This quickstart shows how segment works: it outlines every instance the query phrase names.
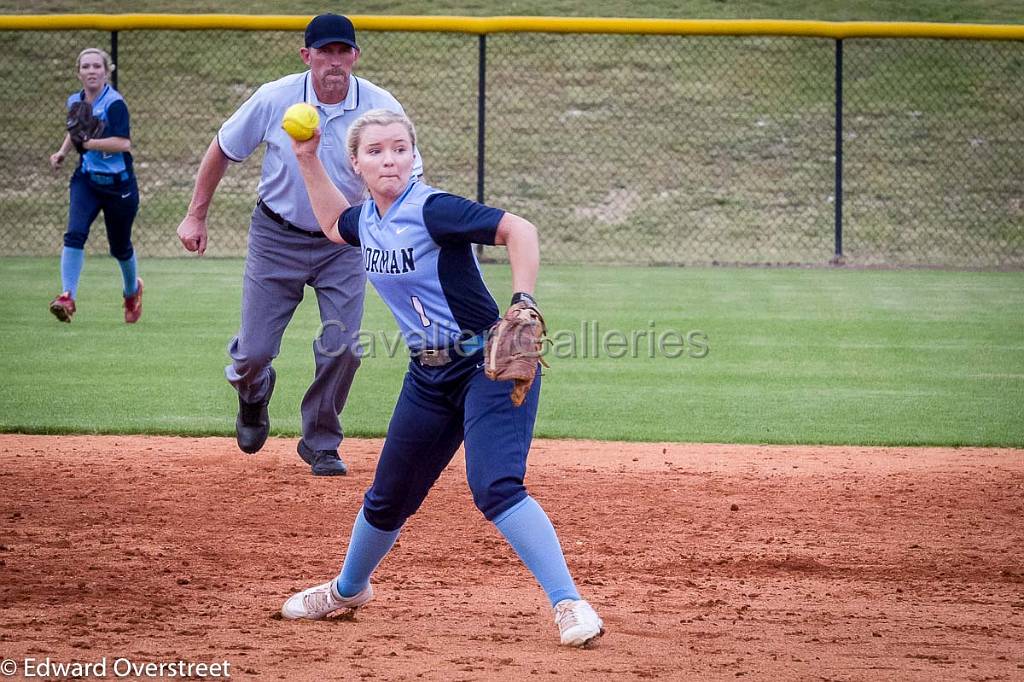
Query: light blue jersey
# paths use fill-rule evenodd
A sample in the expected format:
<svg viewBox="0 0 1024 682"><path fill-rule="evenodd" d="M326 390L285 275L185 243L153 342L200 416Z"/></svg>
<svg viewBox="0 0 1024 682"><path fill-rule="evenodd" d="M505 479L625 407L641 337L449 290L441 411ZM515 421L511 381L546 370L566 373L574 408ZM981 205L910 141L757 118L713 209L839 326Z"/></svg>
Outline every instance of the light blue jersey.
<svg viewBox="0 0 1024 682"><path fill-rule="evenodd" d="M373 199L347 210L339 220L339 231L346 242L360 247L368 278L392 312L411 351L446 348L485 331L499 318L498 308L484 282L471 244L494 244L497 226L505 212L441 191L414 179L382 217Z"/></svg>
<svg viewBox="0 0 1024 682"><path fill-rule="evenodd" d="M346 147L347 130L357 118L367 111L379 108L404 113L398 101L387 91L362 78L351 75L348 93L340 107L330 106L331 111L317 99L309 71L287 76L262 86L222 125L217 137L221 151L232 161L243 161L263 143L267 143L258 192L263 202L284 219L303 229L316 232L320 231L287 133L280 126L286 109L296 103L305 102L317 108L320 116L321 142L317 153L332 181L353 205L365 197L365 185L352 169ZM413 174L422 175L422 163L417 151Z"/></svg>
<svg viewBox="0 0 1024 682"><path fill-rule="evenodd" d="M104 128L98 138L117 137L130 138L130 123L128 110L121 94L107 84L93 103L93 115L104 122ZM81 157L81 169L87 173L118 174L125 172L132 173L132 154L125 152L105 152L97 150L87 150ZM68 111L74 103L85 99L84 90L69 95L66 105Z"/></svg>

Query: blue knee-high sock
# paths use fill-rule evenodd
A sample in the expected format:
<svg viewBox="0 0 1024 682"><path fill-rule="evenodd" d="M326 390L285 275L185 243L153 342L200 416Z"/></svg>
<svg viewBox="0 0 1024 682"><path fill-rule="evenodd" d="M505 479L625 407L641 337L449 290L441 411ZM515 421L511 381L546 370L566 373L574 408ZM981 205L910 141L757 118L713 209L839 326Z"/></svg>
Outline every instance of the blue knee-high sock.
<svg viewBox="0 0 1024 682"><path fill-rule="evenodd" d="M557 535L546 513L532 497L527 496L524 500L496 517L493 522L540 584L553 606L564 599L580 599L579 593L569 573Z"/></svg>
<svg viewBox="0 0 1024 682"><path fill-rule="evenodd" d="M84 265L85 254L84 250L65 246L62 251L61 264L62 291L68 291L73 299L77 298L77 288Z"/></svg>
<svg viewBox="0 0 1024 682"><path fill-rule="evenodd" d="M385 531L373 527L365 518L361 507L356 518L341 573L336 581L336 589L341 596L347 597L355 595L367 587L371 575L394 544L401 530Z"/></svg>
<svg viewBox="0 0 1024 682"><path fill-rule="evenodd" d="M128 260L117 260L122 273L124 285L123 288L124 296L129 296L134 294L137 290L137 262L134 252Z"/></svg>

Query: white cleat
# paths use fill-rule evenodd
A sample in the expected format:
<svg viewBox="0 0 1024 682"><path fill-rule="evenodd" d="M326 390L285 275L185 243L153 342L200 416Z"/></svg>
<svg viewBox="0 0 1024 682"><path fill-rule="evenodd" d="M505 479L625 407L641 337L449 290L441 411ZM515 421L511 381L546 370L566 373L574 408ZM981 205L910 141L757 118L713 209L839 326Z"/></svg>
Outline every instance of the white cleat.
<svg viewBox="0 0 1024 682"><path fill-rule="evenodd" d="M554 619L559 628L561 641L563 645L583 648L591 644L604 633L603 622L588 602L584 600L565 599L556 604Z"/></svg>
<svg viewBox="0 0 1024 682"><path fill-rule="evenodd" d="M317 620L324 619L336 611L357 609L371 600L374 596L372 585L368 584L366 588L351 597L342 597L336 593L335 579L328 582L305 590L295 594L288 598L281 608L281 615L287 619L306 619Z"/></svg>

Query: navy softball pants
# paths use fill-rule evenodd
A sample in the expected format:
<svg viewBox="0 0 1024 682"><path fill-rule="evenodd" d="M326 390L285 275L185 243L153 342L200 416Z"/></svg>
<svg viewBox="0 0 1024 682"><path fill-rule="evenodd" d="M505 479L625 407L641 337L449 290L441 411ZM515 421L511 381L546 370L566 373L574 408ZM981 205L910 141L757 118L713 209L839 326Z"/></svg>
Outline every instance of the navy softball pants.
<svg viewBox="0 0 1024 682"><path fill-rule="evenodd" d="M489 521L527 497L524 481L526 462L537 412L541 382L539 373L523 404L517 408L510 401L511 382L498 382L487 379L483 370L483 352L479 351L442 367L426 367L411 361L387 434L372 485L364 496L364 516L372 526L385 531L397 530L418 509L430 490L461 444L465 443L467 478L476 506Z"/></svg>
<svg viewBox="0 0 1024 682"><path fill-rule="evenodd" d="M139 192L134 174L126 181L102 187L90 183L83 173L76 171L70 179L70 205L68 227L63 240L66 247L83 249L88 238L91 226L101 210L103 211L109 245L109 253L120 262L130 259L134 253L131 238L132 225L139 207Z"/></svg>

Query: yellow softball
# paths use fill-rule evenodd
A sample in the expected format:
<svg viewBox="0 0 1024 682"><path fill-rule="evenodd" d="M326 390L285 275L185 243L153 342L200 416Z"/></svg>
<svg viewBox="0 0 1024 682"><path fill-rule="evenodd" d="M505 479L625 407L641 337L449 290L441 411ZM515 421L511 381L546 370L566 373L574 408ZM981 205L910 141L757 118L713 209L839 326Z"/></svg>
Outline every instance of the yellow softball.
<svg viewBox="0 0 1024 682"><path fill-rule="evenodd" d="M286 111L283 117L281 126L291 137L299 141L304 141L310 139L319 124L319 116L316 109L307 103L301 102L290 106Z"/></svg>

